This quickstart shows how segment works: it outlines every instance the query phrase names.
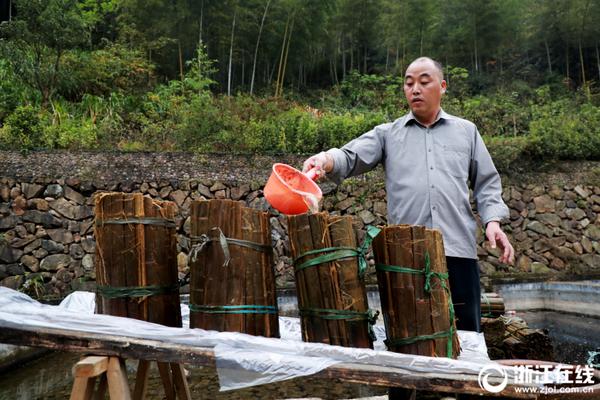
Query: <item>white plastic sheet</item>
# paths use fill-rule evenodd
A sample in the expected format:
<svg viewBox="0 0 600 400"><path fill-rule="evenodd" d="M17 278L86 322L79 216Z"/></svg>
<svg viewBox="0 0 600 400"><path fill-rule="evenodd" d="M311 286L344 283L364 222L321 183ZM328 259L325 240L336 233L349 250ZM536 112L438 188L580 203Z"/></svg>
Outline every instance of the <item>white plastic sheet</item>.
<svg viewBox="0 0 600 400"><path fill-rule="evenodd" d="M461 375L469 375L476 379L482 367L491 364L485 353L485 345L480 334L466 335L459 331L462 342L463 352L471 352L468 360L455 360L394 353L381 350L360 349L300 342L299 319L280 317L282 339L273 339L237 333L207 331L199 329L174 328L132 319L103 315L94 315L93 294L85 293L76 293L69 296L58 306L42 305L24 294L0 286L0 326L32 330L39 328L51 328L153 340L214 349L221 390L228 390L284 380L313 374L340 362L396 367L408 375L457 377ZM385 333L382 326L374 326L381 343ZM512 369L500 367L510 378L514 373ZM187 315L187 306L181 308Z"/></svg>

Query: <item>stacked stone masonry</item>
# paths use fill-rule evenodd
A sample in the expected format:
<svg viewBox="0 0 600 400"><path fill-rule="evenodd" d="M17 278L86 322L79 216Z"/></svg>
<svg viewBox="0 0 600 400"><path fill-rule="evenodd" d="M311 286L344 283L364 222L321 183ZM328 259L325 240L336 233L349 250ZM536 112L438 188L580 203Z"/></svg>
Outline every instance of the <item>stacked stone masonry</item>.
<svg viewBox="0 0 600 400"><path fill-rule="evenodd" d="M106 191L140 192L157 199L174 201L178 207L178 267L182 277L187 270L187 254L190 249L189 233L190 227L189 210L192 200L217 199L230 199L242 201L250 207L272 211L272 237L277 282L280 287L294 284L285 217L269 207L262 194L266 176L255 176L244 181L229 179L148 180L112 182L87 180L79 178L0 177L0 285L11 287L39 297L61 297L76 289L93 289L95 278L94 262L95 242L93 235L93 207L95 194ZM510 217L503 225L516 249L516 261L513 267L498 262L499 250L484 246L483 230L478 234L480 267L484 275L495 277L512 275L527 276L538 275L554 277L564 274L590 275L600 273L600 187L585 185L561 186L514 185L505 187L503 197L510 209ZM386 195L380 170L361 177L349 179L339 186L328 183L322 185L325 195L322 208L332 213L352 216L361 240L366 225L386 224ZM372 266L369 279L375 279Z"/></svg>

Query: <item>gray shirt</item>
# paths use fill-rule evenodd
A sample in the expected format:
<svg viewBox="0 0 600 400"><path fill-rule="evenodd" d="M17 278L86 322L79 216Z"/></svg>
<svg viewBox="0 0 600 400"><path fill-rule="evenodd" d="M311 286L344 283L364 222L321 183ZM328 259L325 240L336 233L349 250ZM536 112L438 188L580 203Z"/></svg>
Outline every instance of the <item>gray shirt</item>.
<svg viewBox="0 0 600 400"><path fill-rule="evenodd" d="M471 122L448 114L441 110L435 122L428 128L420 124L411 113L391 123L382 124L348 143L340 149L334 148L328 151L334 158L334 168L330 175L338 183L345 178L363 173L382 163L385 170L388 207L388 223L421 225L442 230L444 240L446 256L452 256L476 259L476 223L469 200L469 189L471 188L483 224L503 219L509 215L508 210L501 197L501 180L487 149L475 125Z"/></svg>

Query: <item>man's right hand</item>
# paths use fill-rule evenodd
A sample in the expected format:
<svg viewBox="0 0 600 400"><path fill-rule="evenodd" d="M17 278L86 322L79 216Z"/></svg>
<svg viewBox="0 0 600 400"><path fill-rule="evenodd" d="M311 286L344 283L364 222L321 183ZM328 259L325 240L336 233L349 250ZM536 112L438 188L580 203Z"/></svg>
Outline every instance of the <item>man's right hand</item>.
<svg viewBox="0 0 600 400"><path fill-rule="evenodd" d="M332 171L334 167L334 162L333 157L329 154L325 152L320 153L312 156L306 160L303 164L303 168L302 172L305 173L314 168L317 170L317 174L321 177L328 173Z"/></svg>

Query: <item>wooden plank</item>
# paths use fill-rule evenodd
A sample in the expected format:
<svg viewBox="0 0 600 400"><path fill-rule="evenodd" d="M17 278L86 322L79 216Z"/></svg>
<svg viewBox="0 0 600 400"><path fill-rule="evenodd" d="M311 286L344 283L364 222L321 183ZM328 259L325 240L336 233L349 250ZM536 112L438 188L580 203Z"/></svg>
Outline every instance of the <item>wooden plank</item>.
<svg viewBox="0 0 600 400"><path fill-rule="evenodd" d="M124 359L117 357L109 357L107 372L108 390L111 399L127 400L131 400L131 395L128 383Z"/></svg>
<svg viewBox="0 0 600 400"><path fill-rule="evenodd" d="M317 300L320 302L318 308L331 309L338 309L338 298L341 304L341 295L339 295L339 284L337 274L333 263L329 262L310 268L317 272L318 276L318 284L320 285L321 295ZM327 213L316 213L308 216L312 238L313 249L330 248L331 244L329 232L327 225ZM343 345L343 339L344 335L343 322L336 320L325 320L329 333L324 343L335 345Z"/></svg>
<svg viewBox="0 0 600 400"><path fill-rule="evenodd" d="M150 361L146 360L139 360L138 365L136 376L133 398L135 400L143 400L145 397L148 385L149 372L150 368Z"/></svg>
<svg viewBox="0 0 600 400"><path fill-rule="evenodd" d="M191 304L197 304L201 305L206 304L206 282L207 278L206 251L201 252L203 253L197 254L196 262L190 262L190 300ZM209 205L209 201L193 201L191 207L192 207L191 216L191 234L196 237L200 237L204 233L208 232ZM205 326L205 313L190 311L190 327L194 328ZM193 245L199 245L197 242Z"/></svg>
<svg viewBox="0 0 600 400"><path fill-rule="evenodd" d="M93 394L96 377L75 377L73 386L71 391L70 400L91 400Z"/></svg>
<svg viewBox="0 0 600 400"><path fill-rule="evenodd" d="M176 394L173 381L170 367L170 363L157 362L159 372L165 393L166 400L175 400Z"/></svg>
<svg viewBox="0 0 600 400"><path fill-rule="evenodd" d="M364 280L359 277L358 264L358 257L339 260L333 263L338 276L341 296L341 305L340 309L362 312L368 312L368 303L365 284ZM352 223L352 218L347 216L341 217L335 217L331 216L328 223L332 246L337 247L346 247L357 248L356 239ZM372 348L372 342L369 334L368 321L362 320L344 321L347 332L345 334L347 341L344 345L346 346L364 348Z"/></svg>
<svg viewBox="0 0 600 400"><path fill-rule="evenodd" d="M74 365L72 369L72 373L74 377L95 377L106 371L108 366L108 358L104 356L89 356L79 361Z"/></svg>
<svg viewBox="0 0 600 400"><path fill-rule="evenodd" d="M177 396L180 400L191 400L191 393L187 381L184 368L182 364L171 363L170 365L172 373L173 381L175 389Z"/></svg>
<svg viewBox="0 0 600 400"><path fill-rule="evenodd" d="M298 300L299 308L323 308L321 301L322 296L319 273L317 270L321 266L313 266L302 270L295 273L296 280L299 284L298 289ZM313 239L308 214L302 214L288 217L289 234L292 257L294 259L308 251L314 250ZM303 341L312 342L329 343L330 336L328 326L324 320L318 317L306 316L301 316L302 334ZM300 262L305 262L318 256L319 255L309 255L302 258Z"/></svg>
<svg viewBox="0 0 600 400"><path fill-rule="evenodd" d="M424 287L425 279L425 275L414 275L415 281L415 316L417 336L434 334L431 322L431 314L430 295L426 293ZM413 250L413 268L419 270L424 270L425 264L425 255L426 249L425 245L426 239L424 226L412 226ZM435 352L435 344L433 340L426 340L417 342L418 350L419 355L434 356Z"/></svg>
<svg viewBox="0 0 600 400"><path fill-rule="evenodd" d="M431 324L434 332L439 332L448 330L450 326L448 309L447 296L446 292L442 287L439 279L433 278L431 284L431 297L430 306ZM439 254L438 248L436 244L436 238L435 231L431 229L426 229L426 248L429 253L431 269L433 272L446 273L442 268L446 263L442 264L441 257L445 257L443 253ZM435 339L435 356L445 357L447 354L447 338Z"/></svg>
<svg viewBox="0 0 600 400"><path fill-rule="evenodd" d="M187 363L195 365L215 367L214 354L211 348L179 345L162 341L138 339L113 335L103 335L57 329L45 329L29 330L7 326L0 326L0 343L39 347L85 354L93 353L103 355L146 360L161 360L162 362ZM476 375L446 375L435 373L407 375L404 371L396 368L346 363L342 363L328 368L312 376L330 379L339 379L343 381L388 387L393 386L458 393L485 393L479 388ZM537 399L535 395L514 392L514 385L509 383L506 390L501 393L504 398Z"/></svg>
<svg viewBox="0 0 600 400"><path fill-rule="evenodd" d="M392 291L389 295L393 300L387 313L390 313L389 320L391 326L389 338L401 338L414 337L417 333L416 329L415 296L414 278L412 274L391 272L389 276ZM386 246L388 250L388 264L412 268L413 264L413 240L410 225L400 225L386 228L385 230ZM411 344L400 346L392 346L391 351L413 354L418 354L418 344ZM381 310L385 313L386 310Z"/></svg>

